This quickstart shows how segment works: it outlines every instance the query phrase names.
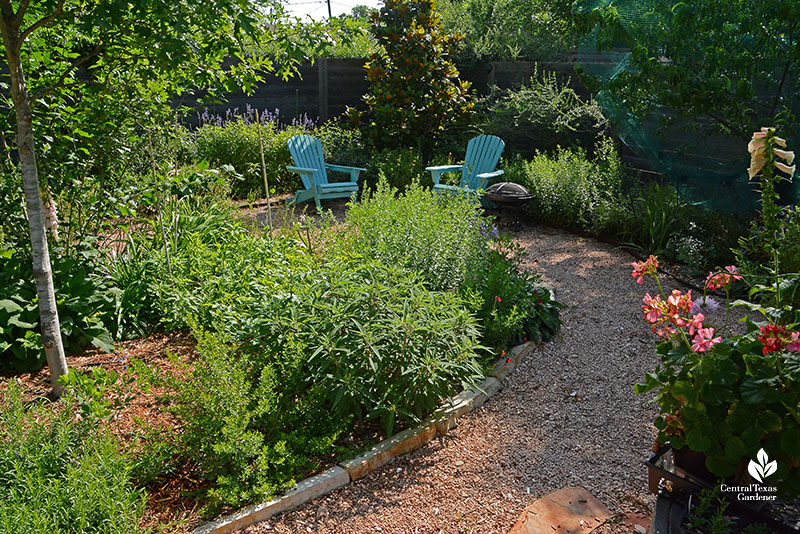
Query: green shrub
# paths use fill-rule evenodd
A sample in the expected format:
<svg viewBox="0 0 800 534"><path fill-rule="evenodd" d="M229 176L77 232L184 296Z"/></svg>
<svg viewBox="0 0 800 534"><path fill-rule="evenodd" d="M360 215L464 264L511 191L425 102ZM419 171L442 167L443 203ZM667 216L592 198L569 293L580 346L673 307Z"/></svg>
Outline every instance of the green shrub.
<svg viewBox="0 0 800 534"><path fill-rule="evenodd" d="M656 182L650 182L640 187L638 194L634 192L626 216L625 229L622 233L622 237L626 244L636 249L646 256L653 255L663 255L671 238L689 225L691 208L671 184L660 184ZM680 242L672 244L677 253ZM683 236L696 238L697 236ZM691 256L691 250L687 251Z"/></svg>
<svg viewBox="0 0 800 534"><path fill-rule="evenodd" d="M109 272L120 291L120 307L127 310L126 318L138 318L142 322L170 330L187 326L187 319L192 317L204 327L212 327L218 323L231 331L236 329L233 323L241 318L248 307L277 292L291 288L293 278L301 276L303 262L307 261L306 252L292 240L263 238L252 231L246 219L227 202L209 197L171 201L164 206L164 218L170 262L168 267L162 238L157 220L148 220L133 234L125 252L112 261Z"/></svg>
<svg viewBox="0 0 800 534"><path fill-rule="evenodd" d="M184 378L170 374L150 376L148 383L169 386L175 393L170 397L171 409L182 423L182 431L176 436L166 437L172 446L158 440L149 444L149 451L170 450L172 463L181 464L188 462L194 465L202 478L214 484L206 490L206 513L216 513L221 505L236 505L265 499L289 487L306 472L319 468L323 457L333 451L334 440L350 421L349 417L331 418L323 401L321 387L308 380L306 347L288 341L281 353L264 352L250 353L239 350L222 335L195 329L200 358L195 361L193 369L184 368Z"/></svg>
<svg viewBox="0 0 800 534"><path fill-rule="evenodd" d="M297 339L311 354L308 363L310 384L318 384L326 394L325 404L336 418L352 416L380 420L386 434L390 435L397 419L417 421L428 415L440 401L479 378L481 374L476 358L478 328L473 317L456 294L449 292L433 292L427 289L416 274L375 260L353 258L329 261L322 265L278 307L264 312L257 318L259 341L267 347L281 346L287 336Z"/></svg>
<svg viewBox="0 0 800 534"><path fill-rule="evenodd" d="M459 80L453 57L462 39L460 34L448 35L442 32L439 15L435 12L433 0L387 0L379 15L374 17L371 30L379 46L370 57L366 67L370 87L363 99L368 108L367 112L360 112L352 108L347 109L350 115L356 121L363 119L365 137L377 148L417 147L426 150L449 128L468 119L473 105L470 101L469 83Z"/></svg>
<svg viewBox="0 0 800 534"><path fill-rule="evenodd" d="M584 101L568 86L568 82L560 82L555 72L544 72L539 75L537 69L528 84L516 89L501 91L495 87L490 95L479 102L473 124L473 132L497 135L506 142L507 148L529 157L537 151L550 152L560 146L572 149L579 147L589 152L595 147L596 139L606 131L607 122L595 100Z"/></svg>
<svg viewBox="0 0 800 534"><path fill-rule="evenodd" d="M471 268L460 292L467 295L476 295L476 314L482 325L482 342L487 346L498 349L530 339L536 342L550 339L561 323L559 317L561 305L551 301L549 289L541 285L538 275L520 269L519 265L525 254L523 249L511 242L507 236L499 236L486 253L484 260Z"/></svg>
<svg viewBox="0 0 800 534"><path fill-rule="evenodd" d="M118 443L96 427L96 420L74 418L75 401L67 396L64 408L56 409L40 402L28 406L23 402L21 388L15 381L10 381L0 403L4 407L0 414L0 531L24 534L80 533L126 534L137 531L145 503L142 492L133 488L130 481L131 463L120 453Z"/></svg>
<svg viewBox="0 0 800 534"><path fill-rule="evenodd" d="M329 121L314 130L314 135L320 139L323 146L323 152L327 163L367 168L372 160L372 149L364 142L360 130L340 125L336 122Z"/></svg>
<svg viewBox="0 0 800 534"><path fill-rule="evenodd" d="M412 183L416 182L432 188L432 181L430 177L430 173L425 171L425 165L418 150L411 148L401 148L397 149L385 149L374 154L369 166L367 167L371 185L375 185L384 177L389 186L396 189L400 192L404 192Z"/></svg>
<svg viewBox="0 0 800 534"><path fill-rule="evenodd" d="M397 265L420 274L426 285L433 290L446 290L460 287L473 263L483 259L486 239L481 235L478 198L458 196L443 196L422 188L419 184L413 184L400 196L384 181L379 183L376 191L365 191L360 204L352 206L348 213L347 222L358 236L356 243L357 251L364 256L375 258L388 265Z"/></svg>
<svg viewBox="0 0 800 534"><path fill-rule="evenodd" d="M560 0L445 0L437 2L442 14L442 25L448 31L466 33L464 52L459 56L464 62L509 61L531 60L540 61L564 61L577 46L576 36L571 27L571 3Z"/></svg>
<svg viewBox="0 0 800 534"><path fill-rule="evenodd" d="M263 182L258 132L258 126L246 116L223 121L205 123L198 129L196 138L198 158L207 160L213 166L231 165L243 179L233 184L234 194L239 198L243 198L252 190L263 192ZM286 143L290 137L305 132L302 128L295 126L279 127L276 121L270 120L271 116L265 115L262 119L261 133L263 141L265 162L270 188L279 193L292 192L301 188L301 181L296 175L286 170L286 166L294 165Z"/></svg>
<svg viewBox="0 0 800 534"><path fill-rule="evenodd" d="M616 224L624 207L622 201L623 175L619 158L610 140L605 138L598 144L596 158L589 160L581 149L559 149L554 157L539 152L530 162L511 164L507 170L508 179L525 185L534 197L527 205L528 212L533 219L556 226L591 231L600 234L605 233Z"/></svg>
<svg viewBox="0 0 800 534"><path fill-rule="evenodd" d="M505 239L499 238L497 229L477 214L477 198L439 195L414 183L402 194L398 195L382 180L374 193L366 192L360 205L352 207L348 214L348 233L357 236L352 245L360 256L376 259L387 265L397 265L418 273L429 288L442 291L452 290L460 294L481 323L481 343L498 350L511 342L527 337L532 339L547 338L558 328L558 308L548 306L549 296L543 300L537 293L545 294L536 275L524 272L518 266L524 253Z"/></svg>

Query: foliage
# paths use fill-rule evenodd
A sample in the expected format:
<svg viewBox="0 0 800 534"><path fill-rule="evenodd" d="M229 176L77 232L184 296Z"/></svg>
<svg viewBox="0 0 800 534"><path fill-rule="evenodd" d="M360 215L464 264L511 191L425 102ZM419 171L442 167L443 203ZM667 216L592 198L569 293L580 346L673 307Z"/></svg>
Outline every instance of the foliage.
<svg viewBox="0 0 800 534"><path fill-rule="evenodd" d="M440 3L442 24L446 31L465 33L465 50L460 56L464 62L475 61L517 61L524 60L547 61L563 61L568 53L576 47L577 41L571 26L571 2L560 0L538 0L534 1L504 0L497 2L485 0L445 0Z"/></svg>
<svg viewBox="0 0 800 534"><path fill-rule="evenodd" d="M372 151L363 138L360 130L335 121L331 120L315 128L313 135L319 138L322 144L325 161L331 163L366 168L372 161Z"/></svg>
<svg viewBox="0 0 800 534"><path fill-rule="evenodd" d="M375 191L365 191L359 204L351 206L346 221L358 238L355 242L356 251L361 255L377 259L387 265L396 265L419 274L427 286L435 291L459 288L476 262L482 261L486 239L481 233L477 199L459 196L443 196L424 189L418 184L413 184L400 196L382 180Z"/></svg>
<svg viewBox="0 0 800 534"><path fill-rule="evenodd" d="M418 150L411 148L400 148L396 149L385 149L375 153L367 169L373 185L384 179L390 188L394 188L401 192L405 191L413 183L417 183L432 186L430 173L425 171L425 165Z"/></svg>
<svg viewBox="0 0 800 534"><path fill-rule="evenodd" d="M620 161L611 141L605 138L598 142L596 158L589 160L581 149L559 149L554 158L539 152L530 162L517 163L506 168L508 178L525 186L534 196L527 206L528 213L535 219L553 225L592 231L599 234L604 233L616 223L623 208L622 203L623 178Z"/></svg>
<svg viewBox="0 0 800 534"><path fill-rule="evenodd" d="M143 493L131 487L130 478L131 462L121 454L115 440L96 428L96 420L90 417L82 420L74 418L75 399L67 399L64 407L55 410L40 401L27 406L23 401L21 387L12 379L0 402L4 407L0 415L0 527L3 531L34 534L94 532L108 534L125 534L136 531L144 506Z"/></svg>
<svg viewBox="0 0 800 534"><path fill-rule="evenodd" d="M259 142L259 127L254 118L255 110L249 108L244 115L230 115L226 119L209 117L207 121L198 129L196 137L198 157L206 160L213 165L231 165L243 179L232 184L236 197L243 198L252 190L263 192L263 183ZM274 113L265 112L260 115L261 133L263 142L265 163L269 179L270 188L277 192L292 192L302 187L299 178L294 174L286 170L286 166L294 165L286 143L290 137L305 132L301 127L292 125L281 127L278 121L278 110Z"/></svg>
<svg viewBox="0 0 800 534"><path fill-rule="evenodd" d="M461 34L447 35L441 32L440 16L435 12L433 0L389 0L374 19L371 31L382 48L373 53L365 66L370 84L370 90L363 98L369 109L365 114L352 109L348 111L355 120L365 118L364 133L376 148L397 147L413 147L428 148L425 144L440 138L446 129L468 118L473 105L469 100L469 83L458 80L459 73L452 60L462 38Z"/></svg>
<svg viewBox="0 0 800 534"><path fill-rule="evenodd" d="M584 0L577 3L576 20L579 31L585 35L595 34L597 47L602 50L625 46L630 49L629 67L606 82L606 88L640 116L666 105L674 112L662 115L668 120L680 117L697 129L719 130L744 140L760 124L776 124L786 110L800 110L800 92L797 85L800 53L800 41L792 38L800 17L797 5L779 0L756 2L737 0L690 0L686 1L656 0L643 3L626 3ZM736 43L733 47L721 43ZM752 21L766 21L758 25Z"/></svg>
<svg viewBox="0 0 800 534"><path fill-rule="evenodd" d="M171 408L184 425L179 436L163 438L171 442L171 462L179 465L188 461L194 465L203 479L215 483L206 490L206 513L216 513L221 505L238 505L269 497L293 485L295 476L320 467L320 458L332 451L335 438L347 425L349 418L332 419L326 413L326 407L321 401L321 387L307 381L307 350L298 344L288 343L282 353L267 351L256 353L242 352L230 344L223 335L195 329L200 357L191 369L184 367L180 377L169 374L149 376L145 381L158 385L168 385L175 393L170 397ZM149 445L151 450L162 445L157 442Z"/></svg>
<svg viewBox="0 0 800 534"><path fill-rule="evenodd" d="M551 300L549 289L539 284L539 276L518 268L525 254L522 248L512 243L508 237L498 235L480 263L471 266L460 291L467 295L476 295L476 314L483 326L482 342L489 347L500 348L512 344L530 340L537 342L549 340L561 324L559 316L561 305ZM492 231L497 234L496 228Z"/></svg>
<svg viewBox="0 0 800 534"><path fill-rule="evenodd" d="M768 321L758 323L746 317L747 334L722 336L728 321L719 330L709 326L703 309L709 310L705 295L692 303L691 294L673 290L669 298L664 295L644 296L644 318L661 337L657 350L661 363L655 372L647 373L644 384L636 385L637 394L658 389L657 397L661 413L655 421L659 442L670 444L674 449L688 448L706 455L705 465L713 475L722 478L734 475L744 461L755 457L762 448L777 461L778 469L770 483L787 495L796 497L800 492L800 480L797 469L800 452L800 426L795 408L800 400L800 332L791 332L797 325L782 327L771 322L770 309L748 304L751 309L761 312ZM727 291L741 277L732 265L723 271L709 274L706 286L710 289L722 287ZM652 255L647 262L634 263L634 276L652 275L657 278L657 261Z"/></svg>
<svg viewBox="0 0 800 534"><path fill-rule="evenodd" d="M638 194L633 198L627 213L626 229L621 233L626 245L637 250L645 255L662 255L665 251L670 239L685 225L685 221L689 220L690 207L671 184L661 184L657 182L651 182L642 186Z"/></svg>
<svg viewBox="0 0 800 534"><path fill-rule="evenodd" d="M97 271L91 249L87 249L74 257L56 254L52 257L53 275L60 316L61 331L67 353L79 352L89 343L106 350L113 350L112 334L115 315L115 300L113 291L104 281ZM24 371L39 369L44 363L42 340L39 330L39 313L31 266L30 258L23 249L0 249L0 336L0 367Z"/></svg>
<svg viewBox="0 0 800 534"><path fill-rule="evenodd" d="M455 294L448 292L434 292L425 288L418 276L401 268L365 258L342 258L326 262L313 272L313 278L295 288L293 294L269 312L260 314L256 320L256 342L268 348L281 347L292 337L308 349L309 384L317 384L325 394L324 404L335 418L355 417L380 420L386 436L391 434L397 420L419 421L433 411L441 399L456 393L459 387L473 384L482 374L476 360L478 328L473 317Z"/></svg>
<svg viewBox="0 0 800 534"><path fill-rule="evenodd" d="M548 338L559 326L558 305L550 302L549 294L538 282L538 276L523 271L518 267L524 254L477 215L478 199L458 196L443 196L424 189L414 182L404 193L399 195L382 181L375 192L366 192L360 205L352 206L348 214L348 232L358 236L352 246L359 255L380 260L384 264L401 266L420 274L428 288L443 291L453 290L461 294L482 324L482 344L499 349L514 340Z"/></svg>
<svg viewBox="0 0 800 534"><path fill-rule="evenodd" d="M569 80L561 82L555 72L538 72L538 67L528 83L519 88L502 91L494 86L490 95L479 101L473 127L475 132L497 135L506 142L508 148L528 156L533 155L535 151L553 151L559 146L574 148L581 147L585 150L593 150L597 137L606 130L606 121L595 100L583 101L569 85Z"/></svg>

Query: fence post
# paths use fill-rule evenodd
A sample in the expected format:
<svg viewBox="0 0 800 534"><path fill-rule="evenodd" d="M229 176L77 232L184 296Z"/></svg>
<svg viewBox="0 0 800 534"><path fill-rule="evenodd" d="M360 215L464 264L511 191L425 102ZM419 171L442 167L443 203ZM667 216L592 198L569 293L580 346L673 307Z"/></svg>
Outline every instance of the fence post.
<svg viewBox="0 0 800 534"><path fill-rule="evenodd" d="M328 62L327 58L320 57L316 59L318 68L318 96L319 118L322 122L327 121L329 113L328 104Z"/></svg>

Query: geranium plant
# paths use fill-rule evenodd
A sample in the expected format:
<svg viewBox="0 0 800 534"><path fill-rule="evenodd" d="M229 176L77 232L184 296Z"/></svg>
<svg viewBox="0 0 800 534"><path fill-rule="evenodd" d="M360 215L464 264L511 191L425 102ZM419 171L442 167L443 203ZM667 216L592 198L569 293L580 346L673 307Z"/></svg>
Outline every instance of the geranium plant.
<svg viewBox="0 0 800 534"><path fill-rule="evenodd" d="M731 286L745 278L734 265L708 274L702 297L692 300L691 292L673 291L666 297L658 276L658 259L651 255L646 261L633 263L633 277L642 285L645 276L655 277L661 295L646 294L643 301L644 318L660 338L656 350L662 361L654 372L646 374L645 382L634 387L638 394L658 389L657 398L661 412L654 423L659 432L657 440L679 451L685 447L705 456L705 467L716 477L747 481L747 462L766 451L777 467L768 482L786 496L800 496L800 325L789 323L798 317L793 308L780 297L784 282L778 275L771 279L771 286L744 280L751 286L750 297L762 297L760 304L726 299L727 306L722 327L711 326L720 304L707 294L708 290L724 290L728 298ZM777 196L774 190L777 171L793 176L794 153L786 150L786 142L775 135L774 128L764 128L754 134L748 148L751 155L750 179L760 175L762 188L762 218L768 233L776 234ZM762 315L762 322L745 316L745 334L734 335L728 330L731 306L743 306Z"/></svg>
<svg viewBox="0 0 800 534"><path fill-rule="evenodd" d="M659 339L657 350L661 363L654 372L646 374L645 383L635 385L637 394L658 389L657 399L661 412L654 423L659 432L658 441L677 449L685 447L705 455L705 465L712 474L721 478L745 478L747 461L763 449L776 461L778 468L769 482L785 494L795 496L800 494L800 333L797 325L772 324L769 314L763 312L763 323L746 317L747 332L735 336L728 332L727 313L722 327L711 326L715 301L705 293L693 301L691 291L684 293L676 289L665 295L658 277L658 259L651 255L647 261L633 263L633 275L640 284L645 276L653 276L659 284L660 295L646 294L643 300L643 316ZM733 265L708 274L706 289L728 289L742 278ZM750 304L750 309L764 309Z"/></svg>

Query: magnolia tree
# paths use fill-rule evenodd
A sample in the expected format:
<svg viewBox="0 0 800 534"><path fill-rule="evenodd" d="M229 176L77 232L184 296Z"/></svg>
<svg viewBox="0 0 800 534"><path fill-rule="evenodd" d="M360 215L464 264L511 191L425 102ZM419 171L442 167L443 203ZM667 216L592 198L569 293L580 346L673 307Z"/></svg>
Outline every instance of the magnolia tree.
<svg viewBox="0 0 800 534"><path fill-rule="evenodd" d="M115 91L122 87L146 97L164 100L188 87L250 88L263 72L277 69L269 58L244 58L241 49L260 38L273 39L283 26L273 20L267 31L266 13L280 14L280 8L269 0L187 0L183 2L99 0L87 2L72 0L0 0L0 24L4 57L9 71L9 90L16 118L16 141L23 182L43 342L55 397L62 392L57 379L68 371L62 342L50 263L46 226L56 231L56 209L50 198L42 199L34 125L34 114L37 104L48 106L65 98L77 98L91 87L92 92ZM239 56L232 67L223 68L223 58ZM285 58L296 52L287 42Z"/></svg>

